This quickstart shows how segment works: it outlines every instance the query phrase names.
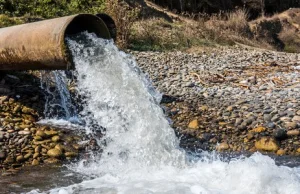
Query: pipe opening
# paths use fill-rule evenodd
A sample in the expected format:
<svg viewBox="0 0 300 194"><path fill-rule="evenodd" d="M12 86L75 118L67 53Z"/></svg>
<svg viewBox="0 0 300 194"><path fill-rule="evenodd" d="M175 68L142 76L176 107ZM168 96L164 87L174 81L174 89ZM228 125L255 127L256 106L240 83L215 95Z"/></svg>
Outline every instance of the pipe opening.
<svg viewBox="0 0 300 194"><path fill-rule="evenodd" d="M90 33L94 33L99 37L106 39L111 39L111 36L109 31L104 21L98 17L93 15L87 14L81 14L72 19L72 20L68 25L64 34L64 39L70 35L78 34L78 33L82 32L87 31ZM64 41L64 45L62 45L62 46L65 51L65 56L67 63L68 61L67 68L68 69L74 69L75 66L71 52L67 47L65 41L65 40Z"/></svg>
<svg viewBox="0 0 300 194"><path fill-rule="evenodd" d="M108 28L109 32L111 36L112 39L113 37L114 41L116 41L117 33L117 28L115 23L113 19L108 15L103 13L98 13L100 14L96 14L96 16L103 20L106 25Z"/></svg>
<svg viewBox="0 0 300 194"><path fill-rule="evenodd" d="M65 36L76 34L84 31L88 31L90 33L94 33L99 37L106 39L110 39L111 37L109 33L108 29L105 23L99 18L95 16L88 14L80 14L73 19L67 27L66 29Z"/></svg>

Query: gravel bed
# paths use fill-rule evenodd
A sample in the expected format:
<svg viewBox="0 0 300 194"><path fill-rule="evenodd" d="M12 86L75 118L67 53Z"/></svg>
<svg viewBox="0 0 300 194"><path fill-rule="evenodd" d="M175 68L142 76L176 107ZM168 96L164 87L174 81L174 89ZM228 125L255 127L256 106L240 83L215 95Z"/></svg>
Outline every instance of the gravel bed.
<svg viewBox="0 0 300 194"><path fill-rule="evenodd" d="M267 151L276 153L280 155L298 155L300 151L299 131L300 127L300 54L293 54L241 47L241 46L218 48L197 54L193 54L181 52L132 52L141 68L152 80L155 87L166 96L173 100L165 101L164 105L168 108L168 113L174 122L174 127L178 133L188 135L188 141L182 142L183 146L195 146L195 141L202 149L226 151Z"/></svg>

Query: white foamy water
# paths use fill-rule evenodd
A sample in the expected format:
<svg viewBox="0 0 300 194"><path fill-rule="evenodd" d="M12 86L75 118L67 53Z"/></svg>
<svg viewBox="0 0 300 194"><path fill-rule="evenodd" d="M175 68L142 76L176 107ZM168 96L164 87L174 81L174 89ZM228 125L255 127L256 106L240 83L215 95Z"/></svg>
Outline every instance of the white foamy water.
<svg viewBox="0 0 300 194"><path fill-rule="evenodd" d="M300 169L276 165L273 159L257 153L248 158L233 159L229 162L222 161L212 154L208 154L193 160L179 147L178 140L163 113L158 103L160 96L153 89L150 83L141 72L136 63L131 57L117 49L112 42L100 39L90 34L83 34L75 40L68 40L76 64L77 88L80 95L84 96L83 111L79 114L86 123L85 129L89 134L95 130L103 130L106 139L98 140L100 144L106 144L102 153L95 154L94 158L87 161L83 161L69 167L77 172L93 177L93 179L63 188L55 188L49 192L62 194L69 193L146 194L158 193L163 194L274 194L300 194Z"/></svg>

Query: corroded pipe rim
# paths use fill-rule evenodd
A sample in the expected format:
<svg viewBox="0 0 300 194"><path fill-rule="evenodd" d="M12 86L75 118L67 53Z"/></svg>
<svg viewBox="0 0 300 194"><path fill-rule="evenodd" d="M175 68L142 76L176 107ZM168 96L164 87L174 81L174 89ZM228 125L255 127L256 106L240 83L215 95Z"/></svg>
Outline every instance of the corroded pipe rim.
<svg viewBox="0 0 300 194"><path fill-rule="evenodd" d="M90 14L78 14L73 17L65 24L64 29L64 33L61 34L62 45L61 45L63 50L65 60L69 62L69 64L67 64L67 69L74 69L75 66L71 52L66 44L66 37L69 35L76 34L82 32L87 31L90 33L94 33L99 37L106 39L111 39L111 36L107 27L104 21L100 18L94 15Z"/></svg>

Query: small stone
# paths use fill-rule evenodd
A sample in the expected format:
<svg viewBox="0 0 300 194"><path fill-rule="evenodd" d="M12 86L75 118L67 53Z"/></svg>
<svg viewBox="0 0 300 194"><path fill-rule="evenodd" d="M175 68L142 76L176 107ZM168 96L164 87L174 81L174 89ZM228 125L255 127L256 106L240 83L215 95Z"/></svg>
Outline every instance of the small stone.
<svg viewBox="0 0 300 194"><path fill-rule="evenodd" d="M243 121L243 119L239 118L237 118L235 122L235 126L239 126Z"/></svg>
<svg viewBox="0 0 300 194"><path fill-rule="evenodd" d="M44 160L44 163L49 164L56 164L61 162L59 159L55 158L51 158Z"/></svg>
<svg viewBox="0 0 300 194"><path fill-rule="evenodd" d="M34 153L33 158L33 159L37 159L38 158L40 154L38 153Z"/></svg>
<svg viewBox="0 0 300 194"><path fill-rule="evenodd" d="M279 119L278 115L274 115L271 120L273 122L277 122Z"/></svg>
<svg viewBox="0 0 300 194"><path fill-rule="evenodd" d="M60 136L56 135L52 137L52 141L55 142L61 141L60 140Z"/></svg>
<svg viewBox="0 0 300 194"><path fill-rule="evenodd" d="M20 162L24 161L24 157L21 155L19 156L17 156L16 161L19 162Z"/></svg>
<svg viewBox="0 0 300 194"><path fill-rule="evenodd" d="M300 153L300 148L299 149L298 147L297 152Z"/></svg>
<svg viewBox="0 0 300 194"><path fill-rule="evenodd" d="M25 125L23 124L18 126L22 129L30 128L32 126L30 125Z"/></svg>
<svg viewBox="0 0 300 194"><path fill-rule="evenodd" d="M297 128L297 123L295 122L285 122L284 125L287 129L293 129Z"/></svg>
<svg viewBox="0 0 300 194"><path fill-rule="evenodd" d="M39 145L35 147L35 153L39 153L41 150L41 146Z"/></svg>
<svg viewBox="0 0 300 194"><path fill-rule="evenodd" d="M204 106L206 105L202 106L201 105L200 110L204 112L207 111L208 111L209 107L208 109L208 106Z"/></svg>
<svg viewBox="0 0 300 194"><path fill-rule="evenodd" d="M62 153L64 151L64 147L60 144L57 144L55 147L55 149L57 149L61 151Z"/></svg>
<svg viewBox="0 0 300 194"><path fill-rule="evenodd" d="M247 139L250 140L254 139L254 134L252 133L248 133L247 135Z"/></svg>
<svg viewBox="0 0 300 194"><path fill-rule="evenodd" d="M197 119L194 119L196 120L191 121L188 126L188 128L193 129L198 129L199 128L199 124Z"/></svg>
<svg viewBox="0 0 300 194"><path fill-rule="evenodd" d="M28 131L22 130L24 131L19 131L18 134L21 135L30 135L31 133L32 132Z"/></svg>
<svg viewBox="0 0 300 194"><path fill-rule="evenodd" d="M266 131L266 128L264 127L260 126L252 130L251 131L251 132L260 133Z"/></svg>
<svg viewBox="0 0 300 194"><path fill-rule="evenodd" d="M14 113L16 113L20 112L21 108L20 104L19 106L18 104L13 110Z"/></svg>
<svg viewBox="0 0 300 194"><path fill-rule="evenodd" d="M279 149L276 154L280 156L285 155L285 150L281 149Z"/></svg>
<svg viewBox="0 0 300 194"><path fill-rule="evenodd" d="M288 132L287 130L287 135L290 136L298 136L300 133L300 131L298 130L289 130Z"/></svg>
<svg viewBox="0 0 300 194"><path fill-rule="evenodd" d="M280 121L285 122L290 122L292 120L288 117L282 117L281 116Z"/></svg>
<svg viewBox="0 0 300 194"><path fill-rule="evenodd" d="M45 131L46 135L50 137L54 136L58 134L58 132L54 130L49 130L51 131Z"/></svg>
<svg viewBox="0 0 300 194"><path fill-rule="evenodd" d="M300 116L294 116L292 120L292 121L300 123Z"/></svg>
<svg viewBox="0 0 300 194"><path fill-rule="evenodd" d="M272 117L271 115L265 114L264 117L264 121L271 121Z"/></svg>
<svg viewBox="0 0 300 194"><path fill-rule="evenodd" d="M274 122L271 122L267 124L267 127L271 129L274 129L276 126Z"/></svg>
<svg viewBox="0 0 300 194"><path fill-rule="evenodd" d="M42 141L44 139L40 136L37 136L37 135L33 137L34 139L34 140L38 141Z"/></svg>
<svg viewBox="0 0 300 194"><path fill-rule="evenodd" d="M229 149L229 145L226 143L224 142L222 143L216 146L218 147L216 147L217 151L221 152L220 151L228 150Z"/></svg>
<svg viewBox="0 0 300 194"><path fill-rule="evenodd" d="M229 106L229 108L228 106L226 110L230 112L233 111L233 106Z"/></svg>
<svg viewBox="0 0 300 194"><path fill-rule="evenodd" d="M285 129L278 129L276 130L275 130L273 135L275 139L280 141L283 140L287 138L287 133Z"/></svg>
<svg viewBox="0 0 300 194"><path fill-rule="evenodd" d="M48 150L47 155L50 157L54 158L58 158L62 156L62 151L58 149L55 148L53 149Z"/></svg>
<svg viewBox="0 0 300 194"><path fill-rule="evenodd" d="M38 130L35 135L38 136L43 137L41 138L46 138L47 136L45 132L41 130Z"/></svg>
<svg viewBox="0 0 300 194"><path fill-rule="evenodd" d="M259 140L260 141L255 142L255 148L259 150L268 151L276 151L280 148L279 147L276 141L272 138L271 138L264 137Z"/></svg>
<svg viewBox="0 0 300 194"><path fill-rule="evenodd" d="M39 161L36 159L35 158L32 162L33 167L34 166L39 165Z"/></svg>
<svg viewBox="0 0 300 194"><path fill-rule="evenodd" d="M30 158L32 155L31 151L29 154L28 152L25 156L24 154L24 159L26 160Z"/></svg>
<svg viewBox="0 0 300 194"><path fill-rule="evenodd" d="M22 112L26 114L33 113L34 113L34 110L24 106L22 109Z"/></svg>
<svg viewBox="0 0 300 194"><path fill-rule="evenodd" d="M70 157L71 158L79 156L78 155L78 153L74 152L66 152L65 155L65 157Z"/></svg>

